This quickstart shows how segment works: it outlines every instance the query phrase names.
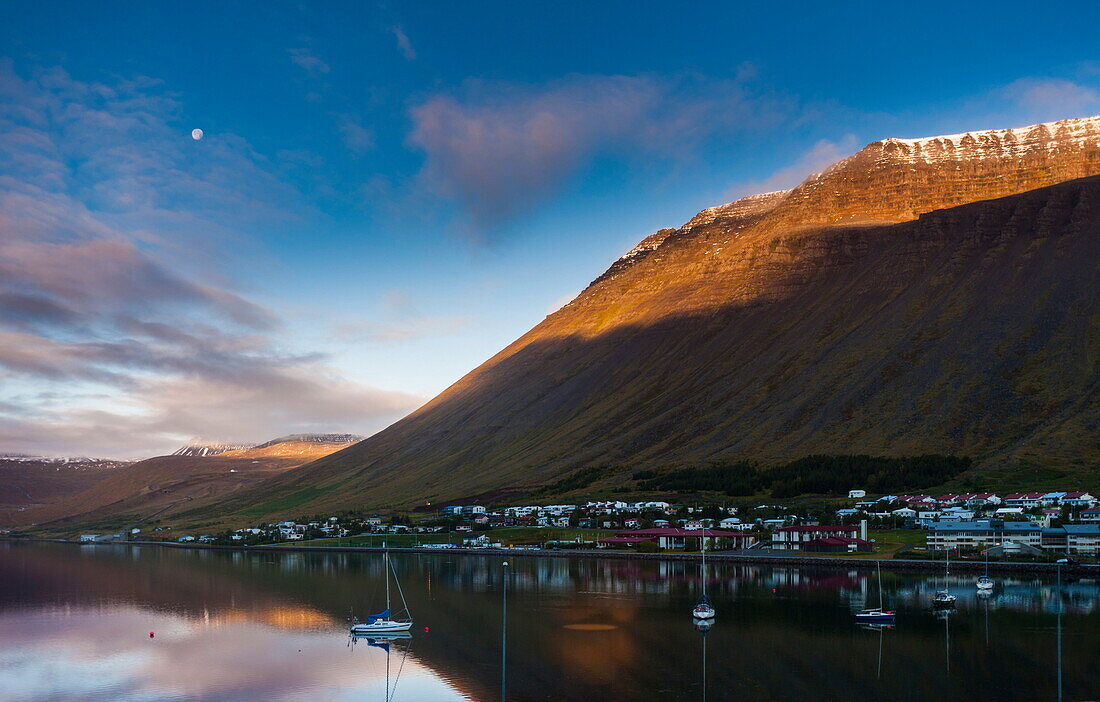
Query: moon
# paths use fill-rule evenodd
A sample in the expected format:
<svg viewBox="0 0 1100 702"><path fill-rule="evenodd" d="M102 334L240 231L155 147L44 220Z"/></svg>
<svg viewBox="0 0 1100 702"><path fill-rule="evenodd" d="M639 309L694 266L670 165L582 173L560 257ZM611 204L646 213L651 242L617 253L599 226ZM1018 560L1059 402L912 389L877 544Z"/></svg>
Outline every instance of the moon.
<svg viewBox="0 0 1100 702"><path fill-rule="evenodd" d="M202 139L204 135L203 130L197 128L192 130L191 135L193 139L197 141Z"/></svg>

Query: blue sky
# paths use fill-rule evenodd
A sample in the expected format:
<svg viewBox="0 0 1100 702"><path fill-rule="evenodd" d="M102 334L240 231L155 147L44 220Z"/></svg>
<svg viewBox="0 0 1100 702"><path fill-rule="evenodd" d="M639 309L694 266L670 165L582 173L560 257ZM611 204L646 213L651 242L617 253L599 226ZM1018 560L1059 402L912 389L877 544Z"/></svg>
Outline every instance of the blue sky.
<svg viewBox="0 0 1100 702"><path fill-rule="evenodd" d="M192 436L249 441L302 430L374 432L433 396L535 324L651 231L683 223L700 209L758 191L785 188L873 140L1002 127L1100 113L1100 52L1095 38L1100 6L1082 3L925 3L908 7L885 4L463 3L7 3L0 29L0 451L138 456L162 452Z"/></svg>

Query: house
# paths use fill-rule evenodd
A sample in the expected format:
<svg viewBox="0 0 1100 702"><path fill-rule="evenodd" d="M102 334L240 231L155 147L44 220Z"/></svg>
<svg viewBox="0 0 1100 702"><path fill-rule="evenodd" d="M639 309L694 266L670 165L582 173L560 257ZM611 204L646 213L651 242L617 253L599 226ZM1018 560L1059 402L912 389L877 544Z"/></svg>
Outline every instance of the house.
<svg viewBox="0 0 1100 702"><path fill-rule="evenodd" d="M114 534L84 534L79 536L79 542L84 543L100 543L112 541L114 538Z"/></svg>
<svg viewBox="0 0 1100 702"><path fill-rule="evenodd" d="M1080 512L1078 518L1080 522L1100 522L1100 508L1089 508Z"/></svg>
<svg viewBox="0 0 1100 702"><path fill-rule="evenodd" d="M967 495L966 506L973 509L990 506L1000 505L1002 501L1000 497L992 493L978 493Z"/></svg>
<svg viewBox="0 0 1100 702"><path fill-rule="evenodd" d="M798 525L781 527L772 534L771 548L782 550L801 550L804 544L811 541L837 536L853 538L857 536L860 530L858 526L828 525Z"/></svg>
<svg viewBox="0 0 1100 702"><path fill-rule="evenodd" d="M484 514L486 513L486 508L482 506L476 505L468 505L460 508L462 515L466 516Z"/></svg>
<svg viewBox="0 0 1100 702"><path fill-rule="evenodd" d="M668 520L661 519L653 520L653 524L654 528L664 528L668 527L670 523Z"/></svg>
<svg viewBox="0 0 1100 702"><path fill-rule="evenodd" d="M1036 507L1043 503L1044 497L1047 493L1039 493L1013 493L1006 495L1003 501L1006 506L1012 507L1031 508Z"/></svg>
<svg viewBox="0 0 1100 702"><path fill-rule="evenodd" d="M450 516L459 515L462 513L463 507L459 505L451 505L445 506L440 510L441 515L446 516Z"/></svg>
<svg viewBox="0 0 1100 702"><path fill-rule="evenodd" d="M364 519L363 522L365 525L372 526L380 526L382 523L382 519L376 516L374 517L369 517Z"/></svg>
<svg viewBox="0 0 1100 702"><path fill-rule="evenodd" d="M706 528L704 522L700 520L689 520L684 523L683 528L686 530L700 530Z"/></svg>
<svg viewBox="0 0 1100 702"><path fill-rule="evenodd" d="M212 543L216 537L212 535L201 535L198 540L201 543Z"/></svg>
<svg viewBox="0 0 1100 702"><path fill-rule="evenodd" d="M628 529L635 529L640 528L641 524L641 520L637 518L629 518L623 521L623 526Z"/></svg>
<svg viewBox="0 0 1100 702"><path fill-rule="evenodd" d="M862 510L850 508L847 508L836 510L836 516L841 518L858 515Z"/></svg>
<svg viewBox="0 0 1100 702"><path fill-rule="evenodd" d="M921 511L918 511L917 518L918 524L923 527L926 527L935 521L939 519L941 512L928 510Z"/></svg>
<svg viewBox="0 0 1100 702"><path fill-rule="evenodd" d="M951 507L942 511L939 517L940 521L953 521L957 522L964 521L973 521L975 516L975 512L958 507Z"/></svg>
<svg viewBox="0 0 1100 702"><path fill-rule="evenodd" d="M903 507L892 511L891 513L892 515L908 519L917 517L917 512L911 508L907 507Z"/></svg>
<svg viewBox="0 0 1100 702"><path fill-rule="evenodd" d="M184 536L178 538L178 542L184 543L189 542L194 542L196 537L192 536Z"/></svg>
<svg viewBox="0 0 1100 702"><path fill-rule="evenodd" d="M1068 507L1088 507L1094 505L1098 499L1087 492L1066 492L1060 501L1060 505Z"/></svg>
<svg viewBox="0 0 1100 702"><path fill-rule="evenodd" d="M487 535L482 534L480 535L464 537L463 540L463 545L468 547L481 548L485 548L489 546L491 542Z"/></svg>
<svg viewBox="0 0 1100 702"><path fill-rule="evenodd" d="M870 552L872 548L872 542L855 537L839 536L831 536L817 539L802 543L800 550L808 552Z"/></svg>
<svg viewBox="0 0 1100 702"><path fill-rule="evenodd" d="M459 533L464 532L471 532L473 528L469 525L459 525L455 527L454 531Z"/></svg>
<svg viewBox="0 0 1100 702"><path fill-rule="evenodd" d="M741 523L741 519L734 517L728 517L719 521L718 526L721 528L738 528Z"/></svg>
<svg viewBox="0 0 1100 702"><path fill-rule="evenodd" d="M597 541L597 548L633 547L643 542L656 542L657 538L653 536L621 535L617 535L604 538Z"/></svg>
<svg viewBox="0 0 1100 702"><path fill-rule="evenodd" d="M1075 524L1066 525L1061 528L1066 534L1066 554L1071 555L1100 555L1100 524Z"/></svg>
<svg viewBox="0 0 1100 702"><path fill-rule="evenodd" d="M1010 517L1018 515L1023 515L1025 509L1021 507L1002 507L994 510L994 516L999 518Z"/></svg>
<svg viewBox="0 0 1100 702"><path fill-rule="evenodd" d="M866 491L861 489L853 489L848 492L848 498L853 499L857 499L866 497Z"/></svg>

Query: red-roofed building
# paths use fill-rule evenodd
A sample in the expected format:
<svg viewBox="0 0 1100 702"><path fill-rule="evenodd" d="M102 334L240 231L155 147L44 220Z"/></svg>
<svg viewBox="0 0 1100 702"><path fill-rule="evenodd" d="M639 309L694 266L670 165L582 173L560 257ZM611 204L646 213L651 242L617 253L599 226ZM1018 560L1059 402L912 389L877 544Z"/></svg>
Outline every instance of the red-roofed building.
<svg viewBox="0 0 1100 702"><path fill-rule="evenodd" d="M855 538L861 529L857 526L827 525L798 525L778 528L772 535L771 548L785 550L802 550L803 544L816 540L837 537Z"/></svg>
<svg viewBox="0 0 1100 702"><path fill-rule="evenodd" d="M1089 508L1081 511L1079 515L1080 522L1100 522L1100 508Z"/></svg>

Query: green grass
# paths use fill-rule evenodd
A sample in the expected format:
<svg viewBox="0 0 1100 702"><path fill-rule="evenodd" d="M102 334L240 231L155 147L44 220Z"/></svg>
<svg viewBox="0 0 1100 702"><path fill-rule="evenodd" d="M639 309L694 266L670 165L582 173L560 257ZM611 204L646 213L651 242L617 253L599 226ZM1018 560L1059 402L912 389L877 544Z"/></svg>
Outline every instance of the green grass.
<svg viewBox="0 0 1100 702"><path fill-rule="evenodd" d="M869 537L875 540L874 549L874 554L891 556L907 544L917 547L925 546L926 532L919 529L898 529L896 530L873 530L869 533Z"/></svg>
<svg viewBox="0 0 1100 702"><path fill-rule="evenodd" d="M245 515L252 515L256 516L275 513L283 513L308 502L331 490L334 485L323 487L310 487L270 501L244 509L241 513Z"/></svg>

